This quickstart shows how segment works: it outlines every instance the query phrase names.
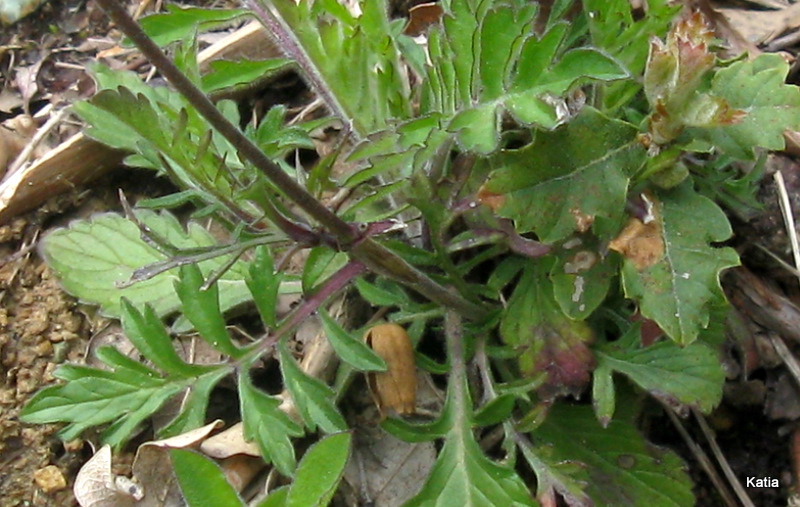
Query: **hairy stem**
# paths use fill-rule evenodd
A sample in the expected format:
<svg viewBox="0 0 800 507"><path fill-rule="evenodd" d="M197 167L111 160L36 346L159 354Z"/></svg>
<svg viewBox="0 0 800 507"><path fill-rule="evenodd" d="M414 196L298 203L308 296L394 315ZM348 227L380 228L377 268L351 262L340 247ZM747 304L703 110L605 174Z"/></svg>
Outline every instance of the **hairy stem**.
<svg viewBox="0 0 800 507"><path fill-rule="evenodd" d="M244 3L258 19L270 32L277 41L283 52L299 66L312 89L331 110L331 112L345 123L347 131L355 136L355 141L360 140L362 134L353 129L353 120L326 84L320 73L289 27L282 18L273 11L274 7L265 6L265 2L257 0L244 0Z"/></svg>
<svg viewBox="0 0 800 507"><path fill-rule="evenodd" d="M456 310L467 318L482 319L487 313L483 307L451 293L395 254L370 238L359 233L357 229L344 221L299 185L275 164L250 140L234 125L229 122L202 91L193 84L143 31L138 24L116 0L97 0L109 16L161 73L213 127L237 149L242 157L264 172L274 185L334 237L338 248L349 252L351 258L364 264L373 272L399 281L433 301ZM290 236L290 231L284 231Z"/></svg>
<svg viewBox="0 0 800 507"><path fill-rule="evenodd" d="M299 185L267 156L235 126L229 122L204 93L193 84L144 32L139 25L116 0L97 0L109 16L171 84L191 103L204 118L238 150L241 155L266 174L276 187L314 219L347 244L355 240L357 236L351 227Z"/></svg>

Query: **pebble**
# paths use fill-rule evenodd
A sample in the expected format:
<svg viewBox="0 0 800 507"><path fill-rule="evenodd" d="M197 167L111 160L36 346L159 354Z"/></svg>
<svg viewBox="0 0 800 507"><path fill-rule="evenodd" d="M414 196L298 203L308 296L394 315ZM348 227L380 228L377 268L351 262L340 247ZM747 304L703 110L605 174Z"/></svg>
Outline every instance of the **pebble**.
<svg viewBox="0 0 800 507"><path fill-rule="evenodd" d="M48 494L60 490L65 489L67 485L66 480L60 469L54 465L49 465L35 471L33 475L34 480L38 487L44 492Z"/></svg>

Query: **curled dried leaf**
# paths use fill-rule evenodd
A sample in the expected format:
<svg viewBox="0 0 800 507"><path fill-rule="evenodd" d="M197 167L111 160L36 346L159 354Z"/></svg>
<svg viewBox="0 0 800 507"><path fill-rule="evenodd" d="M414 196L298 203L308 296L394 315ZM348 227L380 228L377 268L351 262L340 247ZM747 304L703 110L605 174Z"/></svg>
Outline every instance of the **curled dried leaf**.
<svg viewBox="0 0 800 507"><path fill-rule="evenodd" d="M444 11L441 5L433 2L417 4L409 10L409 19L403 33L408 36L415 37L423 34L427 31L428 27L441 21Z"/></svg>
<svg viewBox="0 0 800 507"><path fill-rule="evenodd" d="M383 417L390 411L400 415L409 415L415 412L416 401L417 381L414 351L410 338L404 329L395 323L377 325L369 329L365 334L364 338L366 342L387 364L387 370L383 372L375 372L367 375L367 382L380 412Z"/></svg>
<svg viewBox="0 0 800 507"><path fill-rule="evenodd" d="M641 271L659 262L665 256L665 245L662 230L662 222L654 197L642 194L642 197L647 205L646 213L640 218L631 218L620 234L609 243L609 249L620 253L633 263L637 270Z"/></svg>
<svg viewBox="0 0 800 507"><path fill-rule="evenodd" d="M482 185L477 194L477 198L480 203L486 206L496 213L505 203L507 197L503 194L495 193L487 189L485 185Z"/></svg>

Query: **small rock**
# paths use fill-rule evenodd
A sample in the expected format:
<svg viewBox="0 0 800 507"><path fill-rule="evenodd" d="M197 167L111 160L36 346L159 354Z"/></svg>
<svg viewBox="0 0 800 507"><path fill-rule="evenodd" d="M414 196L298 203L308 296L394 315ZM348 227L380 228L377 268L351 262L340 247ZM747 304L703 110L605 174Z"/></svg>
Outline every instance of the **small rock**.
<svg viewBox="0 0 800 507"><path fill-rule="evenodd" d="M58 467L54 465L49 465L34 472L34 480L41 490L47 494L67 488L66 487L66 480Z"/></svg>

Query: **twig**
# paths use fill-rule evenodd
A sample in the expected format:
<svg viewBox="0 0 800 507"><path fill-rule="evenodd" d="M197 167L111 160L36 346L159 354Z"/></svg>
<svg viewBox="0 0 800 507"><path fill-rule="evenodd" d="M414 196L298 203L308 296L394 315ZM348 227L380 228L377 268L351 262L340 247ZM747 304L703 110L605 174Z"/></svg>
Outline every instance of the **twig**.
<svg viewBox="0 0 800 507"><path fill-rule="evenodd" d="M752 501L739 480L734 473L718 445L713 431L708 425L703 415L696 409L691 409L698 422L702 432L707 440L710 447L722 470L737 496L744 507L755 507Z"/></svg>
<svg viewBox="0 0 800 507"><path fill-rule="evenodd" d="M50 117L46 123L42 127L38 129L36 133L26 145L11 165L8 167L7 174L11 174L17 171L29 159L36 148L55 126L58 125L66 113L66 109L61 109Z"/></svg>
<svg viewBox="0 0 800 507"><path fill-rule="evenodd" d="M791 205L783 177L781 171L775 171L774 176L778 189L779 197L779 202L787 233L790 241L796 269L800 269L800 244L798 244L798 239ZM800 275L798 279L800 282Z"/></svg>
<svg viewBox="0 0 800 507"><path fill-rule="evenodd" d="M774 333L767 333L774 349L787 367L797 383L800 387L800 363L789 349L781 337Z"/></svg>
<svg viewBox="0 0 800 507"><path fill-rule="evenodd" d="M736 308L762 327L772 330L785 338L800 342L800 310L794 303L774 289L744 267L740 267L729 270L726 276L727 283L725 285L727 295Z"/></svg>
<svg viewBox="0 0 800 507"><path fill-rule="evenodd" d="M738 505L735 499L714 467L710 459L704 450L695 442L671 407L663 403L661 404L673 424L683 439L685 443L715 486L725 502L730 507L737 507Z"/></svg>

